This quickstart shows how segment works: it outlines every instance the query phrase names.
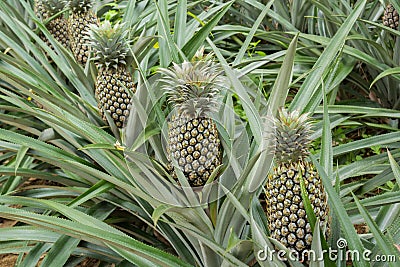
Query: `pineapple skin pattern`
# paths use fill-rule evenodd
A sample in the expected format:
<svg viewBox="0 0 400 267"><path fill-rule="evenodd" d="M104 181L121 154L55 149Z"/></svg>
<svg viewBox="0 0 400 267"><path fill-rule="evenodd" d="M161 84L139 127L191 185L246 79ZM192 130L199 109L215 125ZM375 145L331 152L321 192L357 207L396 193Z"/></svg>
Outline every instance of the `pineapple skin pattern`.
<svg viewBox="0 0 400 267"><path fill-rule="evenodd" d="M302 178L312 207L317 218L319 218L321 229L326 225L326 233L328 236L330 223L327 196L318 173L312 163L308 162L306 158L309 153L308 146L310 142L309 138L311 125L308 120L307 114L300 115L297 111L291 113L283 109L281 109L275 123L276 130L275 137L275 159L276 163L272 171L268 176L265 187L266 201L266 214L268 218L271 237L277 240L291 250L296 251L300 255L304 255L304 252L311 249L312 235L311 227L307 217L301 193L301 180Z"/></svg>
<svg viewBox="0 0 400 267"><path fill-rule="evenodd" d="M90 27L92 25L98 25L99 23L97 17L91 9L92 5L92 0L71 0L69 2L72 13L70 15L68 19L68 33L70 37L70 47L76 59L80 64L85 65L90 55L90 45L88 40Z"/></svg>
<svg viewBox="0 0 400 267"><path fill-rule="evenodd" d="M49 22L46 26L49 31L54 37L57 41L61 43L63 47L68 48L69 46L69 37L68 30L67 21L65 18L61 17L57 17ZM47 44L49 46L54 50L54 49L50 42L43 36L42 35L42 40L44 40Z"/></svg>
<svg viewBox="0 0 400 267"><path fill-rule="evenodd" d="M43 20L45 20L49 18L50 16L46 10L45 6L44 8L43 0L35 0L34 3L34 11L37 17Z"/></svg>
<svg viewBox="0 0 400 267"><path fill-rule="evenodd" d="M384 25L396 30L398 29L399 23L399 14L397 10L396 11L392 4L388 4L385 9L383 19L383 23Z"/></svg>
<svg viewBox="0 0 400 267"><path fill-rule="evenodd" d="M121 128L128 117L130 112L131 102L131 98L125 89L135 92L135 88L132 79L131 74L123 68L113 69L103 69L105 68L99 70L95 87L95 96L98 101L98 107L104 121L106 121L105 112L108 112L111 116L116 126Z"/></svg>
<svg viewBox="0 0 400 267"><path fill-rule="evenodd" d="M221 164L221 147L215 122L212 119L204 117L190 119L180 116L172 116L171 122L168 123L168 136L169 142L168 147L169 161L173 157L177 162L180 169L188 179L189 183L192 187L203 186L211 175L215 168ZM176 173L173 169L171 164L169 168L172 172L172 176L177 179Z"/></svg>
<svg viewBox="0 0 400 267"><path fill-rule="evenodd" d="M62 13L61 15L53 19L46 24L46 27L48 30L58 42L62 44L62 47L69 48L69 40L68 25L67 20ZM66 8L66 3L62 1L54 0L35 0L34 11L37 16L44 21ZM41 39L50 47L54 50L53 46L46 37L42 34L40 34Z"/></svg>

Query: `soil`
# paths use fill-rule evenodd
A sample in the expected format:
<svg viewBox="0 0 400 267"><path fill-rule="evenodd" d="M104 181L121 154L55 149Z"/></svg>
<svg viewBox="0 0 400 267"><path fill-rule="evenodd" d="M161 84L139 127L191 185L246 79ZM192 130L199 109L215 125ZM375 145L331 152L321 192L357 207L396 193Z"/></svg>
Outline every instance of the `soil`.
<svg viewBox="0 0 400 267"><path fill-rule="evenodd" d="M10 254L2 254L4 255L0 255L0 267L10 267L14 266L16 261L18 257L18 255Z"/></svg>
<svg viewBox="0 0 400 267"><path fill-rule="evenodd" d="M369 227L364 223L360 224L355 224L354 226L357 232L357 234L365 234L369 233Z"/></svg>

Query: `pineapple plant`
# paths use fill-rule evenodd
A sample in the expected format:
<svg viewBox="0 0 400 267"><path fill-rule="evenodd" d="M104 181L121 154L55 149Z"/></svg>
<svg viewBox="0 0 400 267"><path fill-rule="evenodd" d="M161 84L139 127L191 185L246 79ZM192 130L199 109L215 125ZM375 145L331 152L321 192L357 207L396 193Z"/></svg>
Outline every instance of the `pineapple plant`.
<svg viewBox="0 0 400 267"><path fill-rule="evenodd" d="M88 33L90 26L94 24L98 25L97 17L92 10L92 0L70 0L69 5L72 12L68 20L68 31L70 42L71 49L76 59L80 64L85 65L89 57L90 51L90 47L88 43Z"/></svg>
<svg viewBox="0 0 400 267"><path fill-rule="evenodd" d="M399 14L392 4L388 4L385 9L383 19L383 24L393 29L398 29L399 23Z"/></svg>
<svg viewBox="0 0 400 267"><path fill-rule="evenodd" d="M131 57L129 43L126 38L127 38L128 31L124 28L122 24L115 24L113 27L110 22L106 20L103 24L99 26L95 24L90 27L89 36L89 42L94 54L93 60L98 68L98 73L95 88L95 94L100 112L106 122L106 111L110 114L114 122L117 127L122 127L124 122L129 115L129 111L131 103L130 93L134 93L136 90L133 83L131 74L128 70L127 58Z"/></svg>
<svg viewBox="0 0 400 267"><path fill-rule="evenodd" d="M205 185L213 172L221 163L222 150L216 124L210 116L210 112L214 112L217 104L215 99L219 93L222 79L221 73L216 65L211 61L199 61L195 62L184 62L181 66L176 64L170 69L161 69L160 72L164 75L163 80L165 84L163 88L168 101L174 109L174 113L168 123L168 140L167 151L169 163L168 167L171 172L173 178L177 179L177 176L173 161L176 161L177 166L184 174L190 186L196 187Z"/></svg>
<svg viewBox="0 0 400 267"><path fill-rule="evenodd" d="M275 124L275 131L274 135L275 147L275 160L276 164L272 172L269 174L265 188L266 200L266 211L269 223L271 237L279 241L288 248L298 252L300 256L305 251L311 249L312 236L312 232L310 224L307 218L306 211L302 199L300 183L302 177L312 206L315 214L320 220L321 226L329 223L328 214L327 196L318 173L312 163L308 162L306 159L310 152L308 147L310 142L311 125L307 114L300 115L298 111L289 112L284 109L280 109ZM326 231L329 232L329 224Z"/></svg>
<svg viewBox="0 0 400 267"><path fill-rule="evenodd" d="M46 25L46 27L56 40L62 44L65 48L69 48L69 40L67 23L67 19L62 15L61 15L49 21ZM37 8L38 12L41 13L41 18L47 19L55 15L66 8L66 4L64 1L56 0L43 0ZM42 40L46 42L48 46L52 47L51 43L42 35Z"/></svg>

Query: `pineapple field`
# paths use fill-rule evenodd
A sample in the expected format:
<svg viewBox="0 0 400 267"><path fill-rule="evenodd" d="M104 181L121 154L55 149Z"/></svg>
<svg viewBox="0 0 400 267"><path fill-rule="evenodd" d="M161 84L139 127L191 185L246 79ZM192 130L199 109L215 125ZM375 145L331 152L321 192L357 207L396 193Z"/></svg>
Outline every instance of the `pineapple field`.
<svg viewBox="0 0 400 267"><path fill-rule="evenodd" d="M77 266L164 267L193 266L216 267L244 266L261 267L400 266L400 39L399 20L400 2L396 0L274 0L222 1L142 0L0 0L0 267L19 266Z"/></svg>

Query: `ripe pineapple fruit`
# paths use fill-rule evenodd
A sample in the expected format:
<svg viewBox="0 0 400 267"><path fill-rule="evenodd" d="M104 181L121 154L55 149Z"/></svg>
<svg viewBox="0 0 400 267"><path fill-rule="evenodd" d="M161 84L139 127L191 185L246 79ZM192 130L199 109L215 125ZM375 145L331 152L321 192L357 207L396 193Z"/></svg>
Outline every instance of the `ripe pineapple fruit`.
<svg viewBox="0 0 400 267"><path fill-rule="evenodd" d="M307 218L305 208L302 200L300 182L300 177L302 177L312 206L315 214L320 220L321 226L327 223L329 224L328 213L327 197L319 175L312 163L308 162L306 158L309 154L308 148L310 141L311 125L306 114L300 115L298 111L289 112L284 109L280 109L277 119L275 121L275 157L276 165L269 176L265 187L266 197L266 211L269 222L271 237L279 241L288 248L297 251L301 256L304 250L311 249L312 234L311 227Z"/></svg>
<svg viewBox="0 0 400 267"><path fill-rule="evenodd" d="M222 77L218 68L215 64L210 61L199 61L197 62L185 62L180 66L176 64L170 69L161 69L160 72L165 75L163 79L165 83L163 87L169 103L171 104L175 112L168 123L168 141L167 152L170 163L169 168L173 177L177 180L177 175L171 160L176 160L179 167L187 179L190 186L195 187L205 185L212 173L221 163L222 150L216 124L210 117L210 112L214 111L217 104L215 100L220 89Z"/></svg>
<svg viewBox="0 0 400 267"><path fill-rule="evenodd" d="M92 0L70 0L69 5L72 12L68 20L68 32L70 41L71 49L76 59L80 64L85 65L89 57L90 49L88 42L88 33L90 25L94 24L98 26L98 21L96 16L92 10Z"/></svg>
<svg viewBox="0 0 400 267"><path fill-rule="evenodd" d="M399 23L399 15L398 11L396 11L392 4L389 4L385 9L383 19L383 24L393 29L398 29Z"/></svg>
<svg viewBox="0 0 400 267"><path fill-rule="evenodd" d="M46 27L56 40L62 44L65 48L69 48L69 41L67 21L62 14L47 23ZM38 12L42 12L42 18L47 19L55 15L66 8L66 4L64 1L56 0L43 0L38 7ZM46 42L48 46L52 47L51 43L42 35L42 40Z"/></svg>
<svg viewBox="0 0 400 267"><path fill-rule="evenodd" d="M102 25L91 25L89 33L89 42L94 54L93 60L98 68L98 72L96 84L95 95L98 101L98 106L105 122L106 120L105 112L109 113L113 119L117 127L122 127L124 122L128 118L131 102L131 98L128 91L135 92L136 90L132 81L131 75L127 69L127 59L130 55L129 43L126 38L128 33L121 24L111 25L109 21L105 21Z"/></svg>

